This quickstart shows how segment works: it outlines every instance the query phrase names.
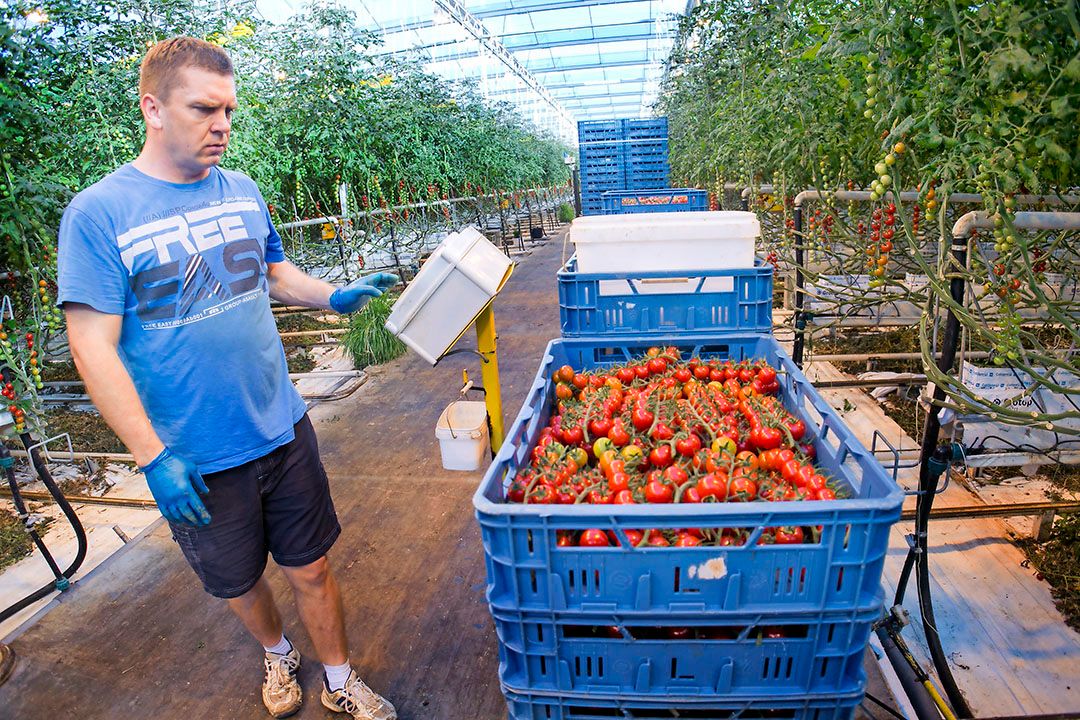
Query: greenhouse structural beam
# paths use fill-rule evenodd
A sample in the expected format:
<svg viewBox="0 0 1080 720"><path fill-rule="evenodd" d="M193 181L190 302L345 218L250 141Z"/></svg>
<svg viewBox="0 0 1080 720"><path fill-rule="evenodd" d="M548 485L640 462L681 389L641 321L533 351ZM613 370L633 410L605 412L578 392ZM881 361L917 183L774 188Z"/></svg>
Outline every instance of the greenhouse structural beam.
<svg viewBox="0 0 1080 720"><path fill-rule="evenodd" d="M505 65L530 88L546 101L565 122L573 124L574 119L558 101L529 71L486 27L481 21L471 14L460 0L435 0L436 4L441 7L485 48Z"/></svg>
<svg viewBox="0 0 1080 720"><path fill-rule="evenodd" d="M578 64L557 65L550 67L530 67L528 71L534 75L555 72L573 72L589 70L622 67L641 66L647 61L643 59L626 60L616 61L598 62L591 60Z"/></svg>
<svg viewBox="0 0 1080 720"><path fill-rule="evenodd" d="M606 36L573 38L562 40L539 41L534 43L526 43L510 46L503 45L507 52L518 51L536 50L631 41L643 41L659 38L668 38L671 34L650 32L646 33L624 34ZM479 56L480 51L468 51L464 52L455 52L444 55L431 54L431 61L438 62L449 60L466 59ZM426 50L455 45L456 41L443 41L435 43L415 46L414 50ZM497 36L488 34L492 41L502 44ZM634 65L641 65L643 61L635 61Z"/></svg>
<svg viewBox="0 0 1080 720"><path fill-rule="evenodd" d="M471 10L474 17L480 20L534 13L581 8L581 0L559 0L552 2L542 2L520 6L491 5ZM430 20L421 20L394 27L395 32L402 32L428 28L435 24ZM596 6L637 3L642 0L590 0L589 5Z"/></svg>

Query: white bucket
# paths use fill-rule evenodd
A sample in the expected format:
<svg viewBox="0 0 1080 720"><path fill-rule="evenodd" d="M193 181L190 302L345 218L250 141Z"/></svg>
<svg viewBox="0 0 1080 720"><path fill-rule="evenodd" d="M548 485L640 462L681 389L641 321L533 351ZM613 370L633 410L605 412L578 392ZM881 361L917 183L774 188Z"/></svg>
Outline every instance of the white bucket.
<svg viewBox="0 0 1080 720"><path fill-rule="evenodd" d="M456 401L449 404L442 413L436 425L435 434L440 443L440 447L443 467L449 470L474 471L482 467L489 450L489 438L486 406L484 402L474 401Z"/></svg>
<svg viewBox="0 0 1080 720"><path fill-rule="evenodd" d="M588 216L574 219L568 237L575 244L579 273L590 273L745 269L754 267L755 240L760 234L760 224L755 213L739 211L714 212L701 211Z"/></svg>

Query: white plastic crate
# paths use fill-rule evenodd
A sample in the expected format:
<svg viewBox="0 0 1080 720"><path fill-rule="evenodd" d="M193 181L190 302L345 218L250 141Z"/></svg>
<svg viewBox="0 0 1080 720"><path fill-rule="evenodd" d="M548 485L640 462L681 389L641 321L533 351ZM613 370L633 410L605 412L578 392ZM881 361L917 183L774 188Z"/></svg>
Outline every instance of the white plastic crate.
<svg viewBox="0 0 1080 720"><path fill-rule="evenodd" d="M754 268L755 239L760 235L760 225L755 213L738 211L718 212L687 212L590 216L574 219L568 238L575 244L579 270L583 273L716 270Z"/></svg>
<svg viewBox="0 0 1080 720"><path fill-rule="evenodd" d="M501 289L512 272L512 261L473 227L457 233L452 233L439 245L397 301L385 325L388 330L433 365L444 355L470 326L477 316Z"/></svg>

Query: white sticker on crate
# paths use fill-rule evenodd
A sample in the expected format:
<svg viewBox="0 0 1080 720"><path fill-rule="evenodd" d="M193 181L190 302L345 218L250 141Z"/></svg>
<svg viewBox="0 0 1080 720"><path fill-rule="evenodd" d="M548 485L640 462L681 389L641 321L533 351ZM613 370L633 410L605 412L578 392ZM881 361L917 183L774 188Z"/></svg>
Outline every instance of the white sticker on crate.
<svg viewBox="0 0 1080 720"><path fill-rule="evenodd" d="M1080 399L1075 395L1070 396L1040 388L1024 396L1024 390L1035 384L1027 373L1005 367L981 367L965 361L962 372L962 382L975 393L990 402L1000 406L1010 405L1015 409L1046 414L1074 412L1080 409ZM1015 426L993 421L984 415L963 415L958 418L964 427L964 443L969 447L983 447L991 449L1009 449L1018 446L1044 450L1052 449L1061 442L1063 436L1050 430L1034 427ZM1057 369L1052 378L1057 385L1080 391L1080 376ZM1080 431L1080 420L1065 419L1057 422L1059 427Z"/></svg>
<svg viewBox="0 0 1080 720"><path fill-rule="evenodd" d="M634 294L647 295L734 292L734 277L713 277L705 278L703 283L701 277L679 278L633 279L615 280L600 280L599 285L599 296L618 296Z"/></svg>
<svg viewBox="0 0 1080 720"><path fill-rule="evenodd" d="M726 577L727 573L726 563L724 556L718 556L698 565L688 567L688 573L690 578L697 578L703 580L717 580Z"/></svg>
<svg viewBox="0 0 1080 720"><path fill-rule="evenodd" d="M919 292L925 289L928 284L928 277L924 275L910 273L906 273L904 283L908 290L912 292Z"/></svg>

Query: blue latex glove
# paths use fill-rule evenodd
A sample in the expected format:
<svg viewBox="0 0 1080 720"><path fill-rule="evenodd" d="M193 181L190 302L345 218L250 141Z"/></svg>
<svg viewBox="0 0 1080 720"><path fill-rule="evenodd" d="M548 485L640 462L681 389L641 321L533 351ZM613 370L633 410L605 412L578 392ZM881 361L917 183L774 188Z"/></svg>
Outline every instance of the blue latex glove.
<svg viewBox="0 0 1080 720"><path fill-rule="evenodd" d="M360 310L371 298L380 296L383 291L399 283L400 279L394 273L379 272L360 278L346 286L337 288L331 295L329 301L332 309L341 314L351 313Z"/></svg>
<svg viewBox="0 0 1080 720"><path fill-rule="evenodd" d="M146 477L149 488L163 516L171 522L196 526L209 525L211 517L199 496L209 491L194 463L173 453L166 447L159 455L146 466L140 468Z"/></svg>

